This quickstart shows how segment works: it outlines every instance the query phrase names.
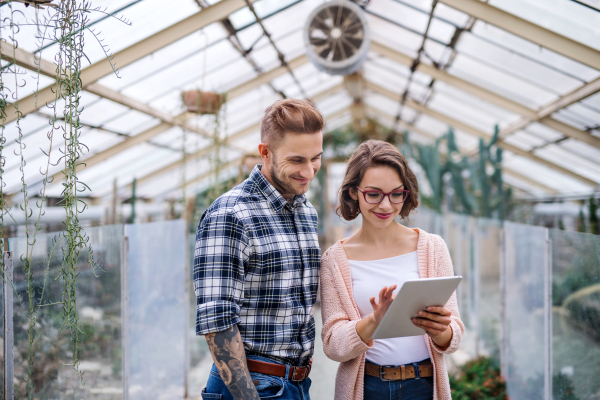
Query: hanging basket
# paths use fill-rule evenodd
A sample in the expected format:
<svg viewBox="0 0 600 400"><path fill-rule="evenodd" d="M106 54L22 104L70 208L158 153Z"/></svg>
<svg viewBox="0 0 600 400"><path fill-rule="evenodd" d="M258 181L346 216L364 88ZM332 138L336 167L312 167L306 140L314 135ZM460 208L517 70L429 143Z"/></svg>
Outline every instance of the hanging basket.
<svg viewBox="0 0 600 400"><path fill-rule="evenodd" d="M208 92L197 90L191 90L182 92L182 99L187 111L190 112L204 115L205 114L218 114L221 107L226 101L226 94L221 94L214 92Z"/></svg>

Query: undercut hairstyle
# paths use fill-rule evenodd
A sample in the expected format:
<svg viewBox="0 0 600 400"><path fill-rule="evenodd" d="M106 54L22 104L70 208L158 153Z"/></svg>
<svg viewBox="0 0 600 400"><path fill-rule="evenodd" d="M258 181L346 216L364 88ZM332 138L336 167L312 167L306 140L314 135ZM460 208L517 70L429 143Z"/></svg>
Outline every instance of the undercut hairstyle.
<svg viewBox="0 0 600 400"><path fill-rule="evenodd" d="M264 116L261 122L261 142L266 144L273 148L278 147L286 134L310 134L322 132L324 125L324 120L322 115L311 101L307 100L289 99L285 99L277 101L265 110Z"/></svg>
<svg viewBox="0 0 600 400"><path fill-rule="evenodd" d="M351 157L348 162L342 185L339 191L339 204L335 211L337 215L348 221L353 220L357 217L360 212L359 203L351 197L351 193L358 193L356 187L360 186L365 173L369 168L385 166L393 168L398 174L404 186L403 190L409 190L410 192L407 198L404 202L400 215L402 219L407 218L410 212L418 207L419 203L418 196L418 185L416 177L409 167L405 158L396 147L389 143L377 140L368 140L359 145Z"/></svg>

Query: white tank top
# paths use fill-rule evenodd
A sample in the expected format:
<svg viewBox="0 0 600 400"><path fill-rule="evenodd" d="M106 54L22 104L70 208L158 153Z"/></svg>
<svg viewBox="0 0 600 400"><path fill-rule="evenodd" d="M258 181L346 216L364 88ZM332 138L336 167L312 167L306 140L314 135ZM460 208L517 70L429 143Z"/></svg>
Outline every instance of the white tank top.
<svg viewBox="0 0 600 400"><path fill-rule="evenodd" d="M419 273L417 251L403 255L379 260L365 261L349 260L351 271L354 297L362 319L373 312L370 302L370 298L375 297L377 302L379 292L383 287L397 284L397 289L392 293L397 294L403 283L408 280L420 279ZM394 338L374 340L374 347L366 352L366 359L374 363L382 365L401 365L420 361L430 357L424 336L415 336L411 337Z"/></svg>

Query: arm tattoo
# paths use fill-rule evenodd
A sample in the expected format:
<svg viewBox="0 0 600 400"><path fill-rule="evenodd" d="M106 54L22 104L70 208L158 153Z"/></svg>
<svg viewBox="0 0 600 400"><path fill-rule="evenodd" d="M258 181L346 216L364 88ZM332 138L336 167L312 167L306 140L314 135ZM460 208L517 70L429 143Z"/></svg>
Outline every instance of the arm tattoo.
<svg viewBox="0 0 600 400"><path fill-rule="evenodd" d="M235 325L222 332L207 334L206 337L213 359L221 377L232 395L236 400L247 399L254 399L258 400L259 396L248 370L244 347L237 325Z"/></svg>

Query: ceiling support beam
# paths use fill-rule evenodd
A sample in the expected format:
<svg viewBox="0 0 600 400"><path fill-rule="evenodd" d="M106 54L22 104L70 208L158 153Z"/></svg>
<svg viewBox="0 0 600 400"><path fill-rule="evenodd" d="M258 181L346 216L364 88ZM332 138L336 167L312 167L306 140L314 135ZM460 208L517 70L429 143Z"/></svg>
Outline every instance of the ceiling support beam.
<svg viewBox="0 0 600 400"><path fill-rule="evenodd" d="M112 61L118 68L122 68L135 62L213 23L226 18L234 12L247 6L246 0L223 0L177 23L114 54ZM55 101L55 86L51 85L18 101L19 112L24 116ZM103 59L82 70L80 77L83 88L112 73L114 68L108 60ZM9 104L6 109L6 124L17 119L16 109L13 104Z"/></svg>
<svg viewBox="0 0 600 400"><path fill-rule="evenodd" d="M498 139L497 146L511 152L516 155L521 156L560 173L575 179L587 185L594 187L598 186L598 183L577 173L556 164L543 158L537 156L532 153L507 143ZM491 139L490 135L475 128L431 109L418 103L411 99L407 99L405 105L464 132L487 140ZM367 82L368 87L372 90L396 101L400 101L400 95L371 82Z"/></svg>
<svg viewBox="0 0 600 400"><path fill-rule="evenodd" d="M513 34L521 37L533 43L565 56L590 67L600 70L600 51L579 42L566 37L488 4L478 0L439 0L443 3L451 7Z"/></svg>
<svg viewBox="0 0 600 400"><path fill-rule="evenodd" d="M488 90L424 63L418 63L417 70L430 76L434 79L444 82L461 90L524 117L520 121L501 131L499 136L503 137L524 128L533 121L537 121L559 132L568 137L576 139L600 149L600 138L594 136L589 133L568 125L550 117L552 113L565 106L578 101L600 90L600 77L595 81L580 88L556 101L554 106L550 105L545 107L541 111L536 111L522 105ZM372 42L371 49L376 52L401 64L411 67L413 63L412 58L408 56L377 42Z"/></svg>
<svg viewBox="0 0 600 400"><path fill-rule="evenodd" d="M510 176L539 188L548 193L555 194L560 192L535 180L529 177L503 166L503 173ZM433 141L437 140L439 138L432 133L407 122L402 121L400 126L417 134ZM395 117L375 107L367 107L368 111L378 116L394 122ZM467 154L467 149L458 147L461 154ZM440 150L444 156L448 153L444 150L440 149Z"/></svg>

